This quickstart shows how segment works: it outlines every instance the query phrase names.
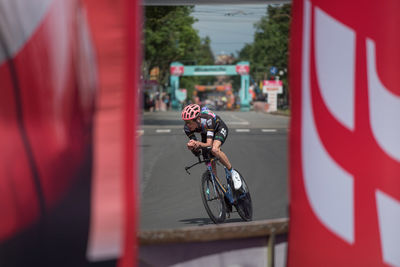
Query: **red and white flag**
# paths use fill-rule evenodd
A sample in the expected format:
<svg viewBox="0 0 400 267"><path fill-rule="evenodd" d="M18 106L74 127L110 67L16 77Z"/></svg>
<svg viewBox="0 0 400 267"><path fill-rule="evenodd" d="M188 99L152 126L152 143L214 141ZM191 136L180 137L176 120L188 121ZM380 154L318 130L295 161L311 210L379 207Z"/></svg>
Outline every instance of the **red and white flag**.
<svg viewBox="0 0 400 267"><path fill-rule="evenodd" d="M290 59L292 115L290 138L290 220L288 266L400 266L400 119L400 52L399 17L400 2L395 0L383 1L350 1L294 0L293 5L293 18L291 32Z"/></svg>

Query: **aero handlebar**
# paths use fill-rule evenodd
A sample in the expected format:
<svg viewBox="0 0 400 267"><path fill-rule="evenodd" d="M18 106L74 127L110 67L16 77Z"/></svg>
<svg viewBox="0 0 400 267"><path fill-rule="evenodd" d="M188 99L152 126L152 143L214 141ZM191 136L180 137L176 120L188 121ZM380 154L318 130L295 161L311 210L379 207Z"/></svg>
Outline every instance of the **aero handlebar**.
<svg viewBox="0 0 400 267"><path fill-rule="evenodd" d="M201 160L200 156L197 156L198 160L199 161L195 163L190 166L186 166L185 169L185 170L190 176L190 172L188 170L193 167L197 165L202 163L206 163L214 160L220 160L216 157L212 157L208 159L205 159ZM205 148L201 148L204 152L204 150L209 153L210 153L211 149L211 147L207 147Z"/></svg>

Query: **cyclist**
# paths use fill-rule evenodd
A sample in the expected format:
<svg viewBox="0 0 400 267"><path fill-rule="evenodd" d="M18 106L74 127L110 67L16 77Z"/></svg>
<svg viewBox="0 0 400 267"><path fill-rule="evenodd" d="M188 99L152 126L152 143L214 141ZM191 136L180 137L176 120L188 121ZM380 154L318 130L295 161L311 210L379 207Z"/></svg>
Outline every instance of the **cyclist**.
<svg viewBox="0 0 400 267"><path fill-rule="evenodd" d="M228 135L228 129L226 125L219 116L215 114L207 108L201 109L199 105L195 104L189 104L182 111L182 119L185 121L184 130L190 140L187 144L188 149L192 151L197 156L200 148L211 147L211 153L220 160L222 164L226 167L228 171L227 173L229 178L232 178L235 190L238 190L241 186L241 180L238 173L233 168L226 155L220 148L225 141ZM194 132L201 133L201 142L197 140ZM215 162L213 162L212 167L215 174L216 170ZM204 157L208 156L204 153L202 153Z"/></svg>

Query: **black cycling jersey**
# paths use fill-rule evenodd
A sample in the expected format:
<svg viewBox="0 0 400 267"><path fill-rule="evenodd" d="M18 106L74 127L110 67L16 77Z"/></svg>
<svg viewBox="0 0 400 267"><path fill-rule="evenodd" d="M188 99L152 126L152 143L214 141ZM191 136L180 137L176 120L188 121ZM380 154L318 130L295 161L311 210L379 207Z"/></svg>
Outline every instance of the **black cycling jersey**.
<svg viewBox="0 0 400 267"><path fill-rule="evenodd" d="M202 138L202 142L206 142L206 138L211 138L216 140L220 140L223 144L228 136L228 129L226 125L219 116L208 110L206 111L202 111L199 116L200 116L200 126L193 131L190 131L188 126L185 123L184 130L189 139L197 140L196 135L195 137L195 132L200 133Z"/></svg>

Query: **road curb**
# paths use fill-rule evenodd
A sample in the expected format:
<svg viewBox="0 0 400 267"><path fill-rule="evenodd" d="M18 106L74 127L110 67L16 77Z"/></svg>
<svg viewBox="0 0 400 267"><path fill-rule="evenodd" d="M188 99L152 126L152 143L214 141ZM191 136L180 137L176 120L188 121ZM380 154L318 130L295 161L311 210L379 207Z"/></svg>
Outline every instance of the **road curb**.
<svg viewBox="0 0 400 267"><path fill-rule="evenodd" d="M288 232L289 218L281 218L279 219L266 220L249 222L229 223L217 225L211 225L192 227L188 227L176 229L156 230L139 231L138 236L140 246L141 245L150 245L170 243L206 242L210 241L223 240L257 237L265 237L274 234L274 235L287 234Z"/></svg>

